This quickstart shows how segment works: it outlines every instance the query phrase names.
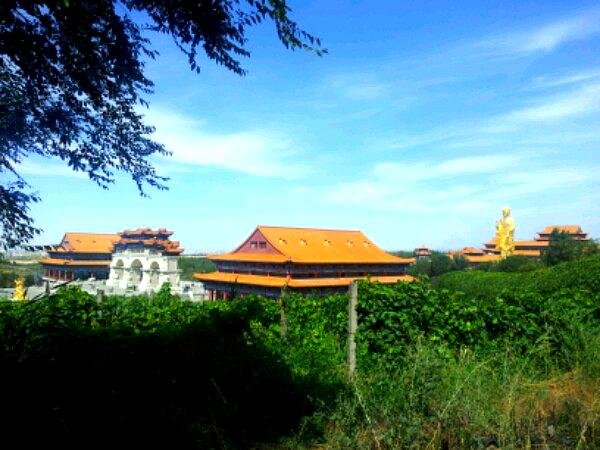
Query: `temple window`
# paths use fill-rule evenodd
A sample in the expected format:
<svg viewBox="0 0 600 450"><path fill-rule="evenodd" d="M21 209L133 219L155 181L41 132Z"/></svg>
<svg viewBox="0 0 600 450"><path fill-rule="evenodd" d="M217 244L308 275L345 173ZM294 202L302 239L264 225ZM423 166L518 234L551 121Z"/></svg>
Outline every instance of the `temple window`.
<svg viewBox="0 0 600 450"><path fill-rule="evenodd" d="M265 241L261 241L258 244L260 249L261 248L265 248L267 247L267 243Z"/></svg>
<svg viewBox="0 0 600 450"><path fill-rule="evenodd" d="M258 246L258 242L256 241L251 241L250 244L250 248L257 248Z"/></svg>

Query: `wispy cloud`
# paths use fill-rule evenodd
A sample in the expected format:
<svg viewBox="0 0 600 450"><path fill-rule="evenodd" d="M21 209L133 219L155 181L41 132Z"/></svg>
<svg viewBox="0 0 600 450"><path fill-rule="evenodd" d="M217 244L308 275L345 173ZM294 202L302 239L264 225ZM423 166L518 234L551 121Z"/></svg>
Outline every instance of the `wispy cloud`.
<svg viewBox="0 0 600 450"><path fill-rule="evenodd" d="M474 174L489 173L493 172L517 165L526 155L516 155L493 154L486 155L456 158L440 162L429 161L425 162L410 163L394 162L384 162L376 164L373 169L374 176L381 180L390 181L395 181L403 183L407 181L418 181L445 178L461 177L465 175Z"/></svg>
<svg viewBox="0 0 600 450"><path fill-rule="evenodd" d="M215 133L207 131L204 122L194 120L175 113L154 109L148 114L149 122L156 125L155 139L165 145L172 153L170 162L183 165L184 170L197 166L215 166L257 176L292 178L298 178L306 175L311 169L309 165L298 161L300 154L289 137L269 130L260 129L246 130L229 133Z"/></svg>
<svg viewBox="0 0 600 450"><path fill-rule="evenodd" d="M566 81L561 84L564 88L549 94L531 96L528 100L524 100L521 105L505 112L468 122L459 122L430 130L421 134L395 132L395 135L372 140L370 146L375 150L390 151L435 147L450 150L457 150L461 149L469 151L496 148L510 144L513 148L517 145L525 147L538 145L549 146L556 145L563 148L566 143L598 142L600 138L600 128L591 126L596 121L600 107L600 82L572 82L576 86L567 85Z"/></svg>
<svg viewBox="0 0 600 450"><path fill-rule="evenodd" d="M595 8L534 28L505 34L480 41L476 46L492 55L499 56L518 56L538 52L549 52L568 42L585 39L600 33L600 9Z"/></svg>
<svg viewBox="0 0 600 450"><path fill-rule="evenodd" d="M325 83L327 89L347 99L351 100L362 101L379 99L388 93L390 89L390 84L370 74L338 74L327 79Z"/></svg>
<svg viewBox="0 0 600 450"><path fill-rule="evenodd" d="M534 79L532 83L532 88L537 89L541 89L552 88L566 85L570 85L593 80L600 78L600 68L592 69L579 72L564 74L560 76L541 76Z"/></svg>
<svg viewBox="0 0 600 450"><path fill-rule="evenodd" d="M25 161L16 167L17 172L22 175L27 175L51 177L83 178L88 176L84 173L79 171L75 171L66 165L62 165L58 163L44 163L44 164L31 161Z"/></svg>
<svg viewBox="0 0 600 450"><path fill-rule="evenodd" d="M549 122L588 114L600 110L600 83L586 85L577 89L566 92L538 101L536 105L515 110L491 120L491 126L485 127L483 131L494 132L501 132L508 131L521 126L526 126L531 123L536 123Z"/></svg>
<svg viewBox="0 0 600 450"><path fill-rule="evenodd" d="M506 202L518 201L526 196L562 191L593 182L598 167L563 167L546 163L543 155L535 156L531 154L511 155L491 154L478 156L414 163L388 162L375 164L366 178L334 185L325 189L324 201L334 204L386 211L397 210L406 213L429 213L438 215L446 211L462 212L471 216L496 209Z"/></svg>

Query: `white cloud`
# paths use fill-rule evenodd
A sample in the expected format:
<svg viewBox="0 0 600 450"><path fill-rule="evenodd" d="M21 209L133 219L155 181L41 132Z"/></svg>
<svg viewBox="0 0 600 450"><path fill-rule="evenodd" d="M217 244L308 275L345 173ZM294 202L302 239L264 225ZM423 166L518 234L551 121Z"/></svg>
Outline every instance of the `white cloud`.
<svg viewBox="0 0 600 450"><path fill-rule="evenodd" d="M515 110L491 120L488 126L483 127L481 131L493 133L510 131L518 127L527 126L532 123L542 123L555 121L583 115L595 112L600 110L600 83L586 85L578 89L562 93L556 96L547 98L540 102L536 105Z"/></svg>
<svg viewBox="0 0 600 450"><path fill-rule="evenodd" d="M148 115L148 122L156 125L156 132L153 137L164 145L173 154L167 161L183 165L183 170L198 166L214 166L258 176L293 178L301 177L310 172L310 167L306 164L298 162L300 154L295 148L291 139L281 134L260 129L239 131L232 133L213 133L206 131L204 122L154 108Z"/></svg>
<svg viewBox="0 0 600 450"><path fill-rule="evenodd" d="M539 52L549 52L568 42L585 39L600 33L600 9L592 9L548 24L543 26L523 31L515 32L491 38L478 43L478 47L482 48L488 51L490 55L503 56L516 56Z"/></svg>
<svg viewBox="0 0 600 450"><path fill-rule="evenodd" d="M360 101L373 100L380 98L389 92L391 86L386 82L382 81L370 74L341 74L332 77L325 82L328 89L347 99Z"/></svg>
<svg viewBox="0 0 600 450"><path fill-rule="evenodd" d="M43 164L30 161L26 161L16 166L16 170L19 174L24 175L44 176L51 177L85 178L88 176L83 172L75 171L66 165L52 163L48 164Z"/></svg>
<svg viewBox="0 0 600 450"><path fill-rule="evenodd" d="M552 88L567 85L575 84L600 78L600 69L594 69L575 73L571 73L556 77L545 76L541 76L534 79L532 85L533 89L541 89Z"/></svg>
<svg viewBox="0 0 600 450"><path fill-rule="evenodd" d="M376 177L387 181L396 180L400 182L429 180L441 178L450 178L473 174L490 173L516 165L526 156L524 155L514 155L493 154L487 155L455 158L440 162L434 162L434 161L411 163L385 162L379 163L374 166L373 172Z"/></svg>
<svg viewBox="0 0 600 450"><path fill-rule="evenodd" d="M449 159L442 161L431 161L412 164L393 162L377 163L367 178L326 187L323 199L326 203L386 211L397 211L402 214L415 213L439 215L448 213L453 214L458 213L475 216L494 211L507 203L518 202L533 195L546 195L595 183L594 175L600 167L571 167L545 161L545 155L522 154L517 155L491 154L487 155Z"/></svg>

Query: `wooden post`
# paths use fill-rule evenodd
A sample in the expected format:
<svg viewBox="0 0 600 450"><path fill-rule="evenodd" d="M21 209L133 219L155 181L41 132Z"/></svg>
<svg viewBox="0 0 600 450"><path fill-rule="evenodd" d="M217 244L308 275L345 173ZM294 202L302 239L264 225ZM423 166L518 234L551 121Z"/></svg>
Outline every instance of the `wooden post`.
<svg viewBox="0 0 600 450"><path fill-rule="evenodd" d="M280 314L281 336L284 337L287 333L287 326L286 307L287 285L286 285L281 289L280 302L280 309L281 313Z"/></svg>
<svg viewBox="0 0 600 450"><path fill-rule="evenodd" d="M349 287L348 320L348 364L349 374L352 378L356 368L356 342L355 338L357 327L357 305L358 295L356 282L352 282Z"/></svg>

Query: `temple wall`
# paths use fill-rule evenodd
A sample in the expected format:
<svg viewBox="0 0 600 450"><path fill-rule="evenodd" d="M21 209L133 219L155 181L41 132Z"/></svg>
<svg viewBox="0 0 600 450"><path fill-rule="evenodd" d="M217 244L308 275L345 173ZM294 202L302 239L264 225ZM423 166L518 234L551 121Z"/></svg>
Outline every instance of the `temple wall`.
<svg viewBox="0 0 600 450"><path fill-rule="evenodd" d="M143 293L150 293L158 291L164 282L169 282L174 287L180 285L180 271L177 265L178 256L163 255L160 253L147 248L133 251L128 249L114 253L111 261L109 278L107 282L107 288L111 288L116 292L128 290Z"/></svg>

